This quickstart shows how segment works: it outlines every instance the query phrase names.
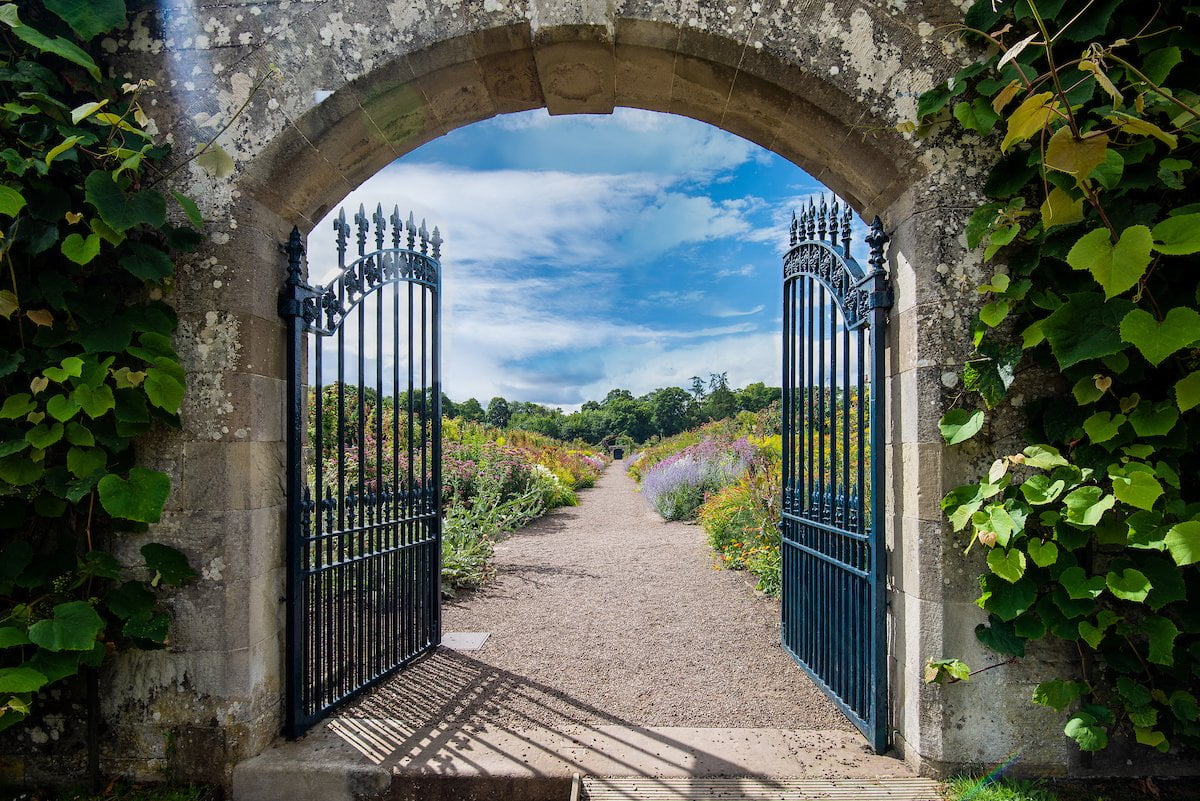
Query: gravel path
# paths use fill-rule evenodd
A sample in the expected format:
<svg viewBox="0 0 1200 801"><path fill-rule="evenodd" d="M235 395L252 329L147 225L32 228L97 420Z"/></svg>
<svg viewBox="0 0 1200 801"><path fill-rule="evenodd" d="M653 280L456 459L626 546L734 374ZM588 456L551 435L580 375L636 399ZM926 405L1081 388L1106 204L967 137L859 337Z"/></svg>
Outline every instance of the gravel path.
<svg viewBox="0 0 1200 801"><path fill-rule="evenodd" d="M851 725L779 646L779 603L755 595L746 574L716 569L701 527L663 520L647 506L619 462L606 471L595 488L581 492L581 506L556 510L499 544L494 562L497 573L483 589L444 604L444 632L489 632L491 636L481 650L458 653L443 651L401 672L341 715L401 719L415 727L450 718L468 729L490 723L509 727L617 723L639 726L673 726L852 730Z"/></svg>

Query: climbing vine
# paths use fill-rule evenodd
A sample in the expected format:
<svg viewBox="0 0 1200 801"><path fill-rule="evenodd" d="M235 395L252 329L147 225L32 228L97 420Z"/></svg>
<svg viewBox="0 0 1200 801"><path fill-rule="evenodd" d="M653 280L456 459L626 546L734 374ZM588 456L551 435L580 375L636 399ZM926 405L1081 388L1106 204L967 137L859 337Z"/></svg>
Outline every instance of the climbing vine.
<svg viewBox="0 0 1200 801"><path fill-rule="evenodd" d="M171 486L167 474L138 465L134 441L160 423L176 427L186 379L171 339L177 319L163 297L170 292L175 255L199 244L201 221L196 204L182 195L166 196L154 187L164 176L168 149L154 144L140 100L147 83L123 84L106 79L91 54L98 36L126 22L124 0L44 0L0 5L0 353L0 730L13 726L29 715L36 693L101 662L121 646L160 647L167 641L169 620L161 600L164 585L179 585L194 575L182 553L159 543L144 544L138 565L122 565L115 555L122 532L137 532L159 520ZM174 225L168 218L171 207L188 224Z"/></svg>
<svg viewBox="0 0 1200 801"><path fill-rule="evenodd" d="M1200 747L1200 566L1200 258L1200 203L1196 203L1200 136L1200 7L1181 2L1137 3L1118 0L976 0L959 34L985 48L984 57L920 99L921 132L956 124L994 144L1000 152L984 188L989 199L973 212L966 227L967 244L997 266L973 325L973 353L962 368L964 395L940 422L945 441L954 446L982 432L1021 371L1050 376L1055 385L1042 401L1028 404L1027 448L994 462L978 481L950 491L941 504L954 529L987 554L978 602L989 618L975 633L986 646L1008 657L1023 657L1029 642L1051 638L1066 643L1078 659L1074 671L1039 684L1032 700L1065 714L1064 732L1088 752L1105 748L1118 731L1162 752ZM925 673L930 681L966 680L971 670L956 658L931 660Z"/></svg>

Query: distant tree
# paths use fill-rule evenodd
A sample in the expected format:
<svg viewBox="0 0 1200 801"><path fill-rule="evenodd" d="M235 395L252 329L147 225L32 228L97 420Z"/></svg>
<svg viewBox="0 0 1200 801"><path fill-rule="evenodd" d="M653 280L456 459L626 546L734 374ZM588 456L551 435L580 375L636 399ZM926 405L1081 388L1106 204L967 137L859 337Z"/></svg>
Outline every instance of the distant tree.
<svg viewBox="0 0 1200 801"><path fill-rule="evenodd" d="M479 422L484 420L485 414L484 410L478 400L472 397L465 401L456 405L456 416L468 420Z"/></svg>
<svg viewBox="0 0 1200 801"><path fill-rule="evenodd" d="M507 427L511 417L511 411L508 403L504 398L496 396L492 398L489 403L485 416L485 422L490 425L500 428Z"/></svg>
<svg viewBox="0 0 1200 801"><path fill-rule="evenodd" d="M726 373L713 373L710 378L708 395L702 401L702 414L709 420L720 420L734 415L738 410L738 400L733 391L729 388Z"/></svg>
<svg viewBox="0 0 1200 801"><path fill-rule="evenodd" d="M458 417L458 406L452 401L450 397L444 393L441 393L442 413L444 417Z"/></svg>
<svg viewBox="0 0 1200 801"><path fill-rule="evenodd" d="M702 401L705 396L705 382L698 376L693 376L691 379L691 392L696 402Z"/></svg>
<svg viewBox="0 0 1200 801"><path fill-rule="evenodd" d="M634 400L632 393L624 389L611 389L602 402L602 406L607 407L613 402L619 400Z"/></svg>
<svg viewBox="0 0 1200 801"><path fill-rule="evenodd" d="M691 399L687 391L680 387L665 387L656 390L648 395L646 402L650 410L651 426L654 432L661 436L671 436L686 429L688 421L688 409Z"/></svg>
<svg viewBox="0 0 1200 801"><path fill-rule="evenodd" d="M740 409L752 412L760 411L782 397L782 391L780 387L768 387L762 382L756 382L748 385L737 393L737 402Z"/></svg>
<svg viewBox="0 0 1200 801"><path fill-rule="evenodd" d="M605 408L609 421L609 433L615 433L619 435L626 435L637 441L642 441L652 433L651 424L651 411L647 405L639 402L630 395L626 397L617 396L610 401L606 401Z"/></svg>

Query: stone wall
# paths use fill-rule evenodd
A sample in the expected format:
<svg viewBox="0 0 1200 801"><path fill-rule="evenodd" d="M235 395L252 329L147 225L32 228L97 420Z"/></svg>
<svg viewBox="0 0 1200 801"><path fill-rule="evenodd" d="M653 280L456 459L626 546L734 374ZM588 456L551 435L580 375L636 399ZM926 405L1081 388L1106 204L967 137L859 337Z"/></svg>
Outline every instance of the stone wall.
<svg viewBox="0 0 1200 801"><path fill-rule="evenodd" d="M191 378L182 434L147 443L154 462L176 480L166 518L149 536L187 551L203 578L175 600L175 637L167 652L129 655L111 673L105 699L114 735L108 739L107 767L141 775L163 769L194 778L225 781L234 762L260 751L280 730L282 680L283 340L275 303L285 266L278 247L294 224L306 231L352 189L387 163L449 130L502 113L544 107L552 113L605 113L623 105L686 115L743 136L795 162L845 197L866 217L880 213L893 237L890 253L897 289L888 359L891 392L888 435L893 723L903 757L930 770L1003 760L1018 744L1032 766L1061 770L1066 761L1064 741L1028 706L1028 670L995 670L969 685L947 688L923 686L920 669L927 658L950 653L986 663L971 631L982 615L973 604L975 567L967 566L943 526L936 503L964 467L942 450L936 424L985 269L965 252L960 223L986 167L972 140L897 134L895 124L915 117L917 95L953 73L962 56L942 26L961 18L962 0L364 0L351 4L317 0L164 0L104 46L118 75L156 80L150 114L181 156L214 136L234 158L234 173L218 180L191 163L179 173L178 186L199 202L209 223L210 244L179 271L175 298L181 322L178 344Z"/></svg>

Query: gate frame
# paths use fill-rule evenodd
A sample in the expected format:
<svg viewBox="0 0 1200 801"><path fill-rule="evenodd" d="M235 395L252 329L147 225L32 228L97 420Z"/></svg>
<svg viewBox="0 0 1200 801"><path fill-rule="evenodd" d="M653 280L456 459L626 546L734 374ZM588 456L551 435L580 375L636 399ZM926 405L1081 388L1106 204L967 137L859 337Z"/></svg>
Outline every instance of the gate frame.
<svg viewBox="0 0 1200 801"><path fill-rule="evenodd" d="M812 667L805 663L787 643L788 577L785 570L782 581L781 644L796 663L866 737L875 751L882 754L891 747L888 657L886 511L886 443L884 417L887 396L885 355L888 317L895 298L885 266L884 248L889 238L878 215L874 217L864 242L870 247L866 272L850 254L852 208L843 200L845 212L839 219L837 195L829 209L823 195L819 210L813 203L797 217L794 212L789 230L789 247L783 257L782 381L784 397L782 416L783 461L786 468L792 446L786 400L794 390L795 376L789 374L788 360L796 333L790 330L787 285L803 274L821 282L831 297L830 311L836 309L842 323L852 330L865 328L870 339L869 461L872 524L867 541L869 549L871 614L871 671L868 695L872 709L866 719L853 710ZM841 290L816 268L822 263L822 258L804 258L805 253L832 256L832 270L845 274ZM787 546L783 539L789 485L782 485L780 518L781 550Z"/></svg>
<svg viewBox="0 0 1200 801"><path fill-rule="evenodd" d="M341 317L329 331L322 330L321 317L334 312L322 308L321 302L328 289L308 284L304 274L306 247L300 229L294 225L287 242L279 247L287 257L287 273L277 312L286 322L286 362L287 391L285 399L286 477L285 494L285 612L283 735L290 740L298 738L335 709L440 646L442 630L441 575L442 505L441 425L442 415L441 351L441 233L435 226L430 236L423 219L419 230L420 250L415 249L418 230L410 212L407 247L401 247L400 232L403 226L398 210L393 216L394 236L393 248L384 248L383 211L375 213L377 249L365 252L366 214L361 209L355 220L359 224L359 254L349 265L343 264L349 230L343 216L334 224L338 229L339 271L329 286L371 261L390 254L396 261L395 273L389 279L381 269L377 280L367 279L356 300L337 310ZM433 577L429 589L434 599L428 644L311 715L302 709L301 682L303 677L305 614L300 599L305 568L302 553L305 526L318 502L307 498L303 455L307 418L305 407L306 336L331 334L368 295L388 284L422 284L432 290L431 309L421 322L431 333L430 382L420 390L433 396L427 419L434 421L430 438L434 444L429 476L436 494L433 503ZM399 258L422 264L432 274L432 278L400 272Z"/></svg>

